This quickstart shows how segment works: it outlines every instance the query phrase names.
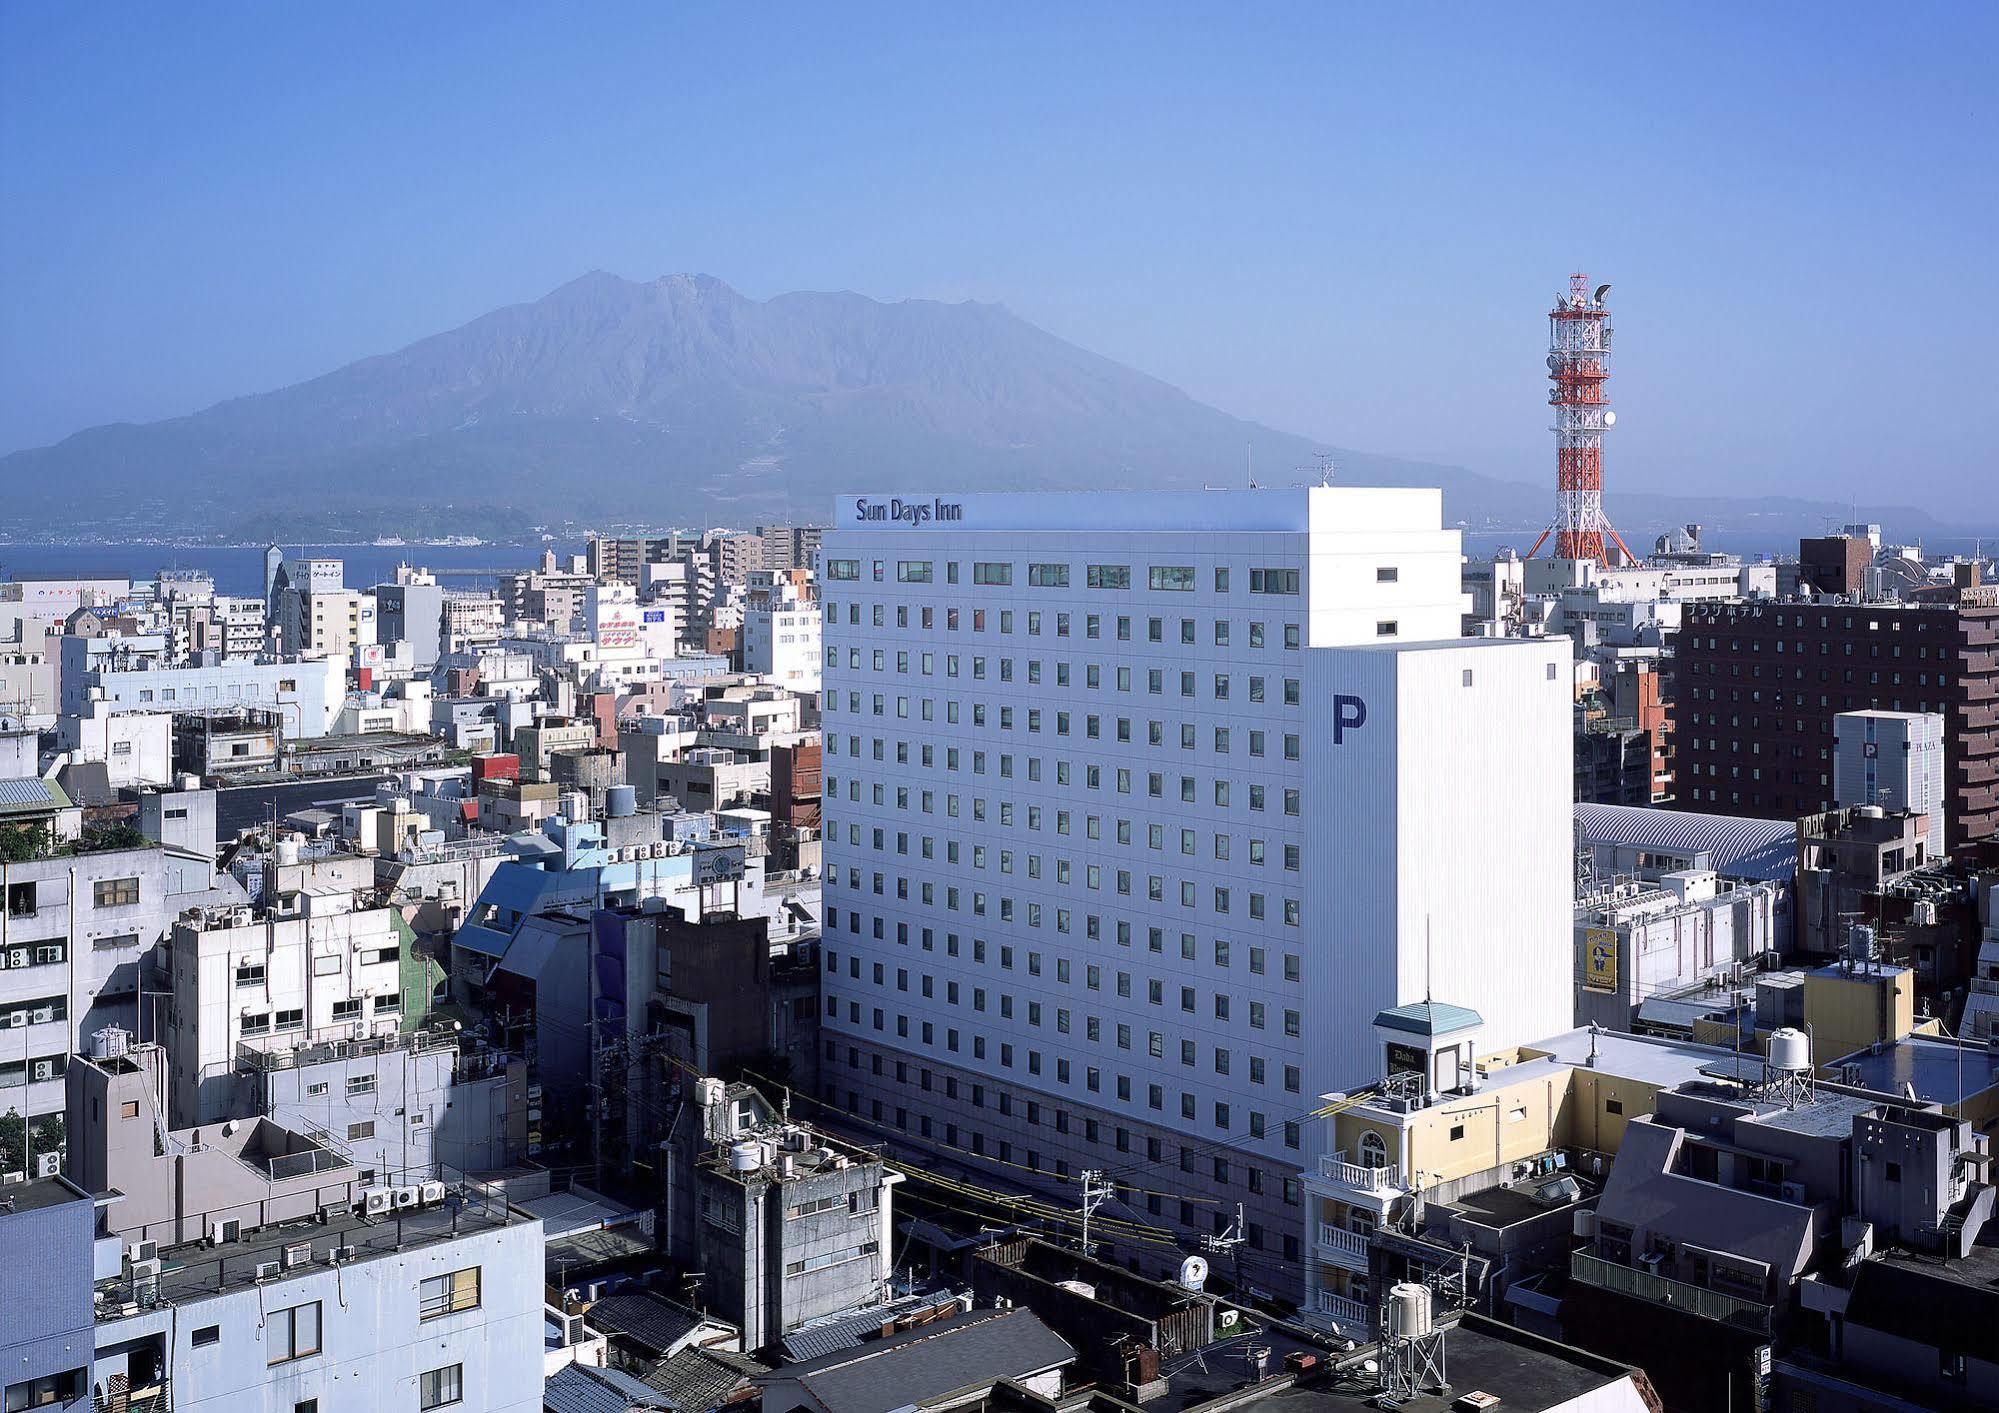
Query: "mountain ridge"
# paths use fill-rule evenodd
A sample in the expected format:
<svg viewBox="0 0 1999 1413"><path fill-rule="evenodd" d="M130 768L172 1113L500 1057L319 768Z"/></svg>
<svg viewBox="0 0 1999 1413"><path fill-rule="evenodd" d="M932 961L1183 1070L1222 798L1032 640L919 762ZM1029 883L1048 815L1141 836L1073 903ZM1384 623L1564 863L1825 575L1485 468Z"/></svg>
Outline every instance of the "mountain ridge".
<svg viewBox="0 0 1999 1413"><path fill-rule="evenodd" d="M508 507L526 520L614 514L677 523L821 516L844 490L1193 488L1242 478L1242 466L1307 468L1325 445L1214 410L1164 381L1059 338L992 302L879 301L852 291L797 291L753 301L712 275L678 273L643 282L591 270L533 301L503 306L458 326L285 387L228 399L180 418L89 427L51 445L0 456L0 482L22 487L16 509L40 513L81 499L214 520L201 502L267 518L303 507L374 515L460 504ZM1531 532L1551 500L1546 489L1394 456L1334 449L1342 482L1442 486L1451 522ZM1636 534L1686 518L1712 519L1713 505L1640 495L1611 496L1612 514ZM1782 514L1814 521L1836 508L1803 501ZM1895 511L1902 523L1928 521L1916 511Z"/></svg>

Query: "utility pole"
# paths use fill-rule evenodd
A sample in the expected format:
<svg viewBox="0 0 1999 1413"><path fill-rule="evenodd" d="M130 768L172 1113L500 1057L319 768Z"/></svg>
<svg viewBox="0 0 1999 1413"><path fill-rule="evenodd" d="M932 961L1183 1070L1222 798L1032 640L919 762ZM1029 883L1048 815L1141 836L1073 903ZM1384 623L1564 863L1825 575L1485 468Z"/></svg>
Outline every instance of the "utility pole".
<svg viewBox="0 0 1999 1413"><path fill-rule="evenodd" d="M1234 1287L1238 1296L1242 1294L1243 1288L1240 1251L1246 1239L1246 1223L1243 1203L1237 1202L1234 1222L1220 1234L1204 1237L1201 1243L1204 1249L1216 1257L1229 1256L1232 1261Z"/></svg>
<svg viewBox="0 0 1999 1413"><path fill-rule="evenodd" d="M1091 1251L1091 1224L1095 1211L1114 1194L1115 1186L1105 1181L1102 1170L1091 1169L1081 1172L1082 1190L1082 1250L1087 1257Z"/></svg>

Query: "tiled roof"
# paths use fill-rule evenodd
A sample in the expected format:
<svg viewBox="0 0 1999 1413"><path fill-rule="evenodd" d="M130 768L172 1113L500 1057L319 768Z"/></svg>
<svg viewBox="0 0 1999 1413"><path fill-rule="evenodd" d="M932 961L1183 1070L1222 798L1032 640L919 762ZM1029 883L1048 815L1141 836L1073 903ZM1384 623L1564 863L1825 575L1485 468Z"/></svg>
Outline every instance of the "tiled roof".
<svg viewBox="0 0 1999 1413"><path fill-rule="evenodd" d="M626 1413L633 1408L670 1409L676 1406L669 1398L635 1378L618 1370L571 1364L559 1370L544 1381L543 1405L547 1413Z"/></svg>

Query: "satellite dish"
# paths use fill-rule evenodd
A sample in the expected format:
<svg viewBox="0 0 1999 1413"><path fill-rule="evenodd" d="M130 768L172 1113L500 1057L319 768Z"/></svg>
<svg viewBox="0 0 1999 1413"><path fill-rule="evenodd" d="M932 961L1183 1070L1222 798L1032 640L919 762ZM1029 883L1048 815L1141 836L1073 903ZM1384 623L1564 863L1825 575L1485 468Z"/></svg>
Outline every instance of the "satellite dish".
<svg viewBox="0 0 1999 1413"><path fill-rule="evenodd" d="M1602 303L1611 286L1608 282L1598 286L1595 291L1593 296L1593 300L1598 303Z"/></svg>
<svg viewBox="0 0 1999 1413"><path fill-rule="evenodd" d="M1614 411L1606 411L1604 415L1603 422L1604 426L1608 427L1614 425L1616 421L1616 415Z"/></svg>
<svg viewBox="0 0 1999 1413"><path fill-rule="evenodd" d="M1190 1291L1199 1291L1203 1288L1209 1272L1208 1262L1200 1255L1190 1255L1181 1263L1177 1282Z"/></svg>

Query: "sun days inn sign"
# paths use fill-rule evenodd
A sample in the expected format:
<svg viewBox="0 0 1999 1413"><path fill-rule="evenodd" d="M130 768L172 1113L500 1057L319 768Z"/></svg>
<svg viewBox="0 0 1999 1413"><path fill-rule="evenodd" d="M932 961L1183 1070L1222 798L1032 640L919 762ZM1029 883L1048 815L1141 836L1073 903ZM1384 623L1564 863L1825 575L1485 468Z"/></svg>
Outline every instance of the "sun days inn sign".
<svg viewBox="0 0 1999 1413"><path fill-rule="evenodd" d="M863 524L898 523L914 526L961 521L964 517L963 503L936 498L925 500L894 498L884 500L861 497L853 502L853 522Z"/></svg>

